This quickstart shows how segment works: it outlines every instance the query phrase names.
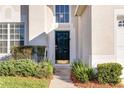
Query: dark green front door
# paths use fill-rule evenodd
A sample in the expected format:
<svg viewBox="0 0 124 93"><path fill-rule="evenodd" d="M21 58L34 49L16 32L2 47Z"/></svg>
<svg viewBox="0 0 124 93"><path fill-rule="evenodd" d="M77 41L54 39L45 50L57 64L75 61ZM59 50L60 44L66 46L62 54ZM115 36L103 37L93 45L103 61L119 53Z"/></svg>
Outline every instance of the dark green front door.
<svg viewBox="0 0 124 93"><path fill-rule="evenodd" d="M70 34L69 36L69 31L55 31L55 53L56 63L59 64L65 64L69 63L69 55L70 57L69 52L69 46L70 48L69 38Z"/></svg>

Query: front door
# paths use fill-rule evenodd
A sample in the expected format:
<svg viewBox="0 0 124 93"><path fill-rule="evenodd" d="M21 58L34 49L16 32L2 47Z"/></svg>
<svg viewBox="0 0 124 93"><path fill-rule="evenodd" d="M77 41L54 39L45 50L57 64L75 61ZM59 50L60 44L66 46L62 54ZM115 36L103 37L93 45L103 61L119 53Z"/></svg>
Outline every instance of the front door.
<svg viewBox="0 0 124 93"><path fill-rule="evenodd" d="M69 46L70 48L69 39L69 31L55 31L55 52L56 64L68 64L69 62L69 55L70 57L69 52Z"/></svg>

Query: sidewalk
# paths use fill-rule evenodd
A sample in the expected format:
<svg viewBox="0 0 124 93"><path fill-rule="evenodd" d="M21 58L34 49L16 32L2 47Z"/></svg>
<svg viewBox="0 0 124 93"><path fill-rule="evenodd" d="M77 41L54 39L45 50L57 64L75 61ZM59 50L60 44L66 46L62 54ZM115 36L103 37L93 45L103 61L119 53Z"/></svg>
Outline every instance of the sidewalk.
<svg viewBox="0 0 124 93"><path fill-rule="evenodd" d="M49 87L52 88L76 88L70 79L70 68L68 67L56 67L55 70L55 75L54 75Z"/></svg>

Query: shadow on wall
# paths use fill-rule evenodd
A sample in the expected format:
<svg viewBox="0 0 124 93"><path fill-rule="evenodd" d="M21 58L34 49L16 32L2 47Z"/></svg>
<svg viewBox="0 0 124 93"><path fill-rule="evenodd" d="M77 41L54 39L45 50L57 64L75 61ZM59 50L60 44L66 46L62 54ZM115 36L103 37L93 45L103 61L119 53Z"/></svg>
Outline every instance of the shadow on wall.
<svg viewBox="0 0 124 93"><path fill-rule="evenodd" d="M41 46L45 46L43 45L47 46L47 34L44 32L42 33L36 37L31 40L30 39L30 44Z"/></svg>

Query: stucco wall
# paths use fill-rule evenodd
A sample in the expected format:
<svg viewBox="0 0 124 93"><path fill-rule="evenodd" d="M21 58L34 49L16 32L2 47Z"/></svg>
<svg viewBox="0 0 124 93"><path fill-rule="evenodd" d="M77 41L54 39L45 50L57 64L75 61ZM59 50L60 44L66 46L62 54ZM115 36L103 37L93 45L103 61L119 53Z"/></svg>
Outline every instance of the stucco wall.
<svg viewBox="0 0 124 93"><path fill-rule="evenodd" d="M78 43L78 58L83 60L85 63L90 64L89 61L90 61L91 49L91 6L87 6L82 15L78 17L78 41L77 39Z"/></svg>
<svg viewBox="0 0 124 93"><path fill-rule="evenodd" d="M124 7L124 6L108 5L110 6L105 5L107 6L103 6L99 5L101 6L92 6L92 66L96 67L98 65L96 64L107 62L111 62L109 61L113 62L116 61L116 55L115 44L116 46L115 40L116 42L114 27L114 13L115 9L123 9Z"/></svg>
<svg viewBox="0 0 124 93"><path fill-rule="evenodd" d="M40 45L47 46L47 36L45 30L45 6L41 5L42 6L38 5L30 5L29 8L29 45L37 45L42 46Z"/></svg>
<svg viewBox="0 0 124 93"><path fill-rule="evenodd" d="M19 14L21 14L20 10L20 6L16 5L0 5L0 22L20 22L21 19L21 15Z"/></svg>
<svg viewBox="0 0 124 93"><path fill-rule="evenodd" d="M72 62L77 59L77 21L78 23L77 16L76 18L74 14L75 10L75 6L70 6L70 62Z"/></svg>
<svg viewBox="0 0 124 93"><path fill-rule="evenodd" d="M55 62L55 38L54 33L55 35L54 31L56 27L57 29L57 25L55 25L55 18L54 13L54 9L53 5L47 5L45 11L46 11L45 14L45 18L46 16L45 21L45 29L47 33L48 37L48 48L47 46L48 53L48 57L51 61L52 60L53 65Z"/></svg>
<svg viewBox="0 0 124 93"><path fill-rule="evenodd" d="M113 55L114 53L114 9L124 8L124 6L104 6L100 5L102 6L92 6L92 54L95 55Z"/></svg>

